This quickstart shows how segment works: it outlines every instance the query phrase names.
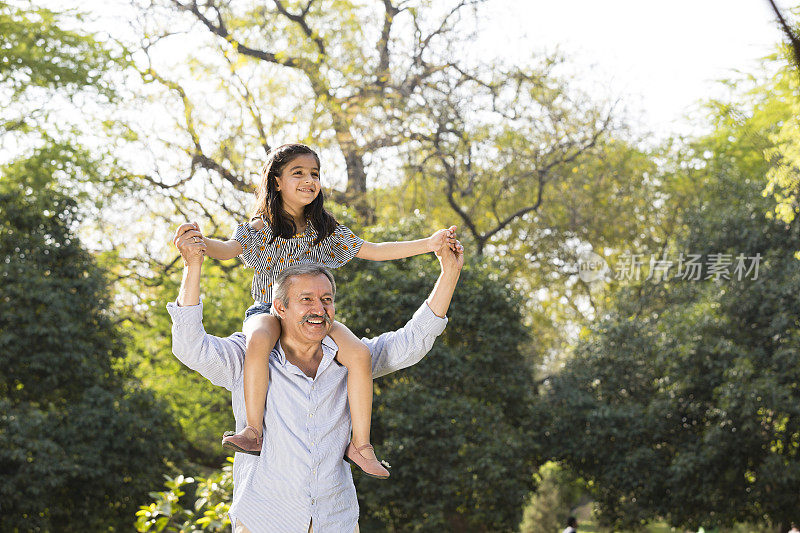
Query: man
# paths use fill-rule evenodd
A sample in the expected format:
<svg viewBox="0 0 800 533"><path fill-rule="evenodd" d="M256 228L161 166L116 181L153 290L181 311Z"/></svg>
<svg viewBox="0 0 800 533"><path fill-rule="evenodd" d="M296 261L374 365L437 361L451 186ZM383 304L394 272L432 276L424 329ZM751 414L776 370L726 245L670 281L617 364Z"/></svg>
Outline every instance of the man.
<svg viewBox="0 0 800 533"><path fill-rule="evenodd" d="M578 523L576 518L572 516L570 516L567 520L566 524L567 526L563 531L562 533L577 533L577 531Z"/></svg>
<svg viewBox="0 0 800 533"><path fill-rule="evenodd" d="M267 398L264 441L261 456L236 453L233 467L234 491L230 514L235 533L338 533L358 531L358 506L350 468L342 459L349 441L350 415L347 408L346 369L334 362L337 348L327 334L335 314L335 281L328 270L318 265L299 265L288 268L275 282L273 308L281 320L282 334L269 359L270 386ZM243 428L246 420L242 379L246 337L240 332L223 339L205 333L202 323L202 304L200 300L200 277L205 247L198 231L181 226L174 240L184 260L185 267L178 299L167 306L173 320L173 353L188 367L199 372L213 383L230 390L237 430ZM371 353L373 378L416 364L427 353L447 323L446 313L464 261L462 244L457 243L457 253L445 246L436 253L442 270L431 294L403 328L364 341Z"/></svg>

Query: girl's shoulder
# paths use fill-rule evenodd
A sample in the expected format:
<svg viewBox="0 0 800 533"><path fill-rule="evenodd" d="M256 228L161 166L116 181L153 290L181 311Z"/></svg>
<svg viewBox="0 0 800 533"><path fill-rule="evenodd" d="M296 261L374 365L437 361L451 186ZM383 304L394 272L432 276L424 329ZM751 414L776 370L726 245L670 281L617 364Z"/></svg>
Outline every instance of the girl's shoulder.
<svg viewBox="0 0 800 533"><path fill-rule="evenodd" d="M270 227L260 218L253 218L239 224L236 229L234 239L238 240L241 242L253 239L263 240L264 238L271 239L272 233Z"/></svg>
<svg viewBox="0 0 800 533"><path fill-rule="evenodd" d="M248 224L252 230L259 231L265 229L266 225L264 222L263 218L259 217L260 218L256 218L249 220Z"/></svg>
<svg viewBox="0 0 800 533"><path fill-rule="evenodd" d="M354 237L355 233L348 227L342 224L338 224L334 231L335 233L339 233L340 235L350 237Z"/></svg>
<svg viewBox="0 0 800 533"><path fill-rule="evenodd" d="M249 233L254 235L258 234L265 235L271 237L272 233L271 228L268 224L267 225L262 217L253 218L245 222L240 225L243 229Z"/></svg>

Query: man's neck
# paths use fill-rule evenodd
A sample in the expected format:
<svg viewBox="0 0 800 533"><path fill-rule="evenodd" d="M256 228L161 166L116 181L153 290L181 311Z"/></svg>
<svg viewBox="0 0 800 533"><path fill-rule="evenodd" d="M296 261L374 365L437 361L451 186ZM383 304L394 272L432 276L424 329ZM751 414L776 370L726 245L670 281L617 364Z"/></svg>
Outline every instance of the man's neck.
<svg viewBox="0 0 800 533"><path fill-rule="evenodd" d="M299 368L308 376L312 378L316 377L316 372L322 359L322 346L320 342L308 342L300 339L292 338L283 333L280 338L281 347L288 362L292 363Z"/></svg>

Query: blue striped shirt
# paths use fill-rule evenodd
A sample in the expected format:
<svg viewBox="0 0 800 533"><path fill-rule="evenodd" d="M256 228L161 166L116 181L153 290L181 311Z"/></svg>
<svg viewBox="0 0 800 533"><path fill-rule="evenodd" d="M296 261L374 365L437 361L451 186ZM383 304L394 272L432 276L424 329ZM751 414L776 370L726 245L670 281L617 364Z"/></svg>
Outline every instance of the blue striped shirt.
<svg viewBox="0 0 800 533"><path fill-rule="evenodd" d="M355 257L364 241L343 225L339 224L332 234L314 245L317 234L312 225L308 224L305 233L286 239L279 236L270 243L273 233L269 225L264 220L264 226L258 230L254 229L249 222L241 223L236 229L233 239L239 242L243 251L240 257L246 266L254 270L254 276L251 288L251 294L256 302L272 303L272 285L276 277L288 266L298 263L315 263L322 264L329 268L339 268Z"/></svg>
<svg viewBox="0 0 800 533"><path fill-rule="evenodd" d="M270 382L264 420L264 442L260 456L236 453L233 468L234 489L230 515L232 524L239 520L254 533L306 533L312 520L315 533L340 533L353 531L358 521L358 503L349 465L342 459L352 430L346 388L347 369L333 360L338 348L328 336L322 342L323 356L314 379L306 376L298 367L287 361L279 341L269 357ZM246 425L243 383L245 336L241 332L222 338L206 334L202 322L202 305L181 307L171 302L166 306L173 320L173 352L182 363L201 374L215 384L230 390L237 431ZM373 378L410 366L421 360L444 329L448 319L437 317L425 302L401 329L370 339L362 339L371 351Z"/></svg>

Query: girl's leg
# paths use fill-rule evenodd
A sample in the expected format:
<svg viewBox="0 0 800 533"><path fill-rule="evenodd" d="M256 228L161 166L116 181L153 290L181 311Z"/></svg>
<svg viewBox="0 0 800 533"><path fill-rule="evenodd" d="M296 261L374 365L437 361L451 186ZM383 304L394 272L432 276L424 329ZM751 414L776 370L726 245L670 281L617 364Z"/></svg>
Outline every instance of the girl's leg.
<svg viewBox="0 0 800 533"><path fill-rule="evenodd" d="M280 321L272 315L267 313L261 313L250 317L246 320L243 329L246 336L246 348L243 375L244 394L247 425L243 430L236 434L228 436L223 440L223 446L242 452L256 455L260 454L266 396L269 382L268 365L269 354L280 336Z"/></svg>
<svg viewBox="0 0 800 533"><path fill-rule="evenodd" d="M353 443L357 446L362 446L370 443L371 414L372 408L373 384L370 352L366 345L359 340L348 328L339 322L335 322L329 334L339 348L337 360L348 369L347 389L353 429Z"/></svg>
<svg viewBox="0 0 800 533"><path fill-rule="evenodd" d="M269 381L268 367L269 355L279 338L281 329L279 320L273 315L266 313L261 313L250 317L244 324L244 333L247 339L245 356L243 381L247 424L257 429L260 437L263 430L263 421L266 397Z"/></svg>
<svg viewBox="0 0 800 533"><path fill-rule="evenodd" d="M353 435L352 442L348 447L346 458L357 465L366 473L374 477L385 478L389 476L389 472L378 461L370 444L370 437L373 385L371 359L369 349L345 326L338 322L334 322L330 335L339 347L337 358L348 370L347 388L349 405L353 429Z"/></svg>

